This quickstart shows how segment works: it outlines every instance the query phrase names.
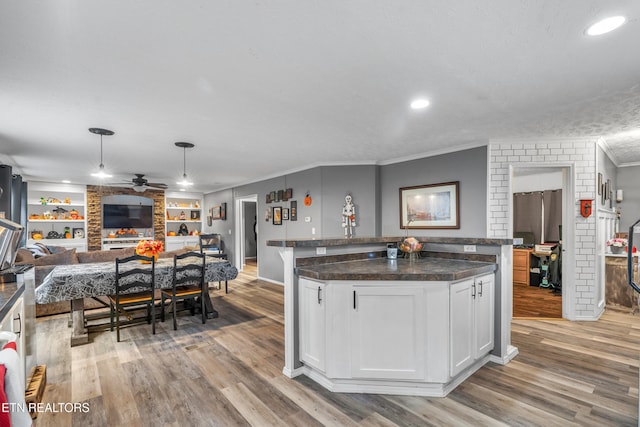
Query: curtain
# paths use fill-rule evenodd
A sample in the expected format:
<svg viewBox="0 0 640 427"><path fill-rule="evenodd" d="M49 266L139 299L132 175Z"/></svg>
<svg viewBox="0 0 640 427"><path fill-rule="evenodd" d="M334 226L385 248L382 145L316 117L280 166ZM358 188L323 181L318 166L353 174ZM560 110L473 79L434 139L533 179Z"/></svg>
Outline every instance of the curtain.
<svg viewBox="0 0 640 427"><path fill-rule="evenodd" d="M544 238L546 242L559 242L561 238L559 229L562 223L562 189L557 190L545 190L543 193L544 219Z"/></svg>
<svg viewBox="0 0 640 427"><path fill-rule="evenodd" d="M514 232L531 232L534 236L534 243L541 243L542 225L542 202L543 196L542 192L533 192L531 193L515 193L513 202L514 208Z"/></svg>

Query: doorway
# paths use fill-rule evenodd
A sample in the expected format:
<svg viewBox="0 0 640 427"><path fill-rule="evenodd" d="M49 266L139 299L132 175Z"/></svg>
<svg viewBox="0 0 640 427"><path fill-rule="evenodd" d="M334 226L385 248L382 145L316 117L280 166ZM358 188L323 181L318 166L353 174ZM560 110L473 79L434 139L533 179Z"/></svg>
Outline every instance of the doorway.
<svg viewBox="0 0 640 427"><path fill-rule="evenodd" d="M514 228L524 228L522 218L517 218L518 203L531 199L540 204L531 220L537 222L533 227L536 233L530 233L528 240L514 242L514 270L512 310L514 318L562 318L569 317L568 295L572 286L573 242L574 219L572 215L573 165L524 164L511 166L510 181L511 195L509 204L510 234L514 237L521 237L527 234ZM535 244L542 243L556 245L552 253L548 255L536 250ZM556 218L549 219L549 211L555 211ZM545 200L547 205L547 211L545 216ZM524 267L527 271L516 271ZM540 211L540 218L535 218Z"/></svg>
<svg viewBox="0 0 640 427"><path fill-rule="evenodd" d="M235 251L238 256L235 259L235 266L240 271L244 271L246 265L250 264L252 269L258 270L258 234L257 211L257 194L240 197L235 200Z"/></svg>

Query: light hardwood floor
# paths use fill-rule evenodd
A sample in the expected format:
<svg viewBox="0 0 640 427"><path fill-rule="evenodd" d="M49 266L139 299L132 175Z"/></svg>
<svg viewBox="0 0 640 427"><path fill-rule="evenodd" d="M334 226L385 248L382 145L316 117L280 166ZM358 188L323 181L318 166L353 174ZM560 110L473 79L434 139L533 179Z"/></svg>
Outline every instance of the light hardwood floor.
<svg viewBox="0 0 640 427"><path fill-rule="evenodd" d="M69 329L64 315L37 320L38 362L47 365L48 380L44 402L87 402L89 410L85 413L47 412L39 414L36 426L233 426L238 425L279 426L432 426L522 425L527 426L610 426L638 425L638 351L640 347L640 317L609 310L598 322L573 322L558 320L514 320L512 340L521 353L506 367L489 363L445 398L331 393L304 377L289 379L283 376L283 294L280 286L260 281L250 272L229 283L229 294L211 290L212 299L221 316L202 325L197 316L191 317L186 313L180 318L178 331L173 331L170 321L159 323L156 336L152 335L149 325L143 324L123 330L121 343L116 343L115 334L107 331L92 333L90 344L69 348Z"/></svg>

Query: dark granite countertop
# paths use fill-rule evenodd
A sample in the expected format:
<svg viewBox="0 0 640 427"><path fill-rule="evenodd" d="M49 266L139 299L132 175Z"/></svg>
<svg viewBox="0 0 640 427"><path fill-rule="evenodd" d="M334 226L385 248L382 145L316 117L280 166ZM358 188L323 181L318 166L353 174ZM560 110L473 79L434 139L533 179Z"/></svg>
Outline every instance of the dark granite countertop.
<svg viewBox="0 0 640 427"><path fill-rule="evenodd" d="M267 246L284 247L320 247L341 246L364 245L384 243L396 243L401 241L406 237L402 236L390 236L386 237L369 237L341 238L311 239L301 239L267 240ZM513 239L477 238L443 237L417 236L412 236L421 242L427 243L448 244L475 245L490 245L497 246L513 244Z"/></svg>
<svg viewBox="0 0 640 427"><path fill-rule="evenodd" d="M454 281L481 274L494 272L498 266L494 263L428 257L415 260L404 259L390 260L386 258L377 258L364 260L340 262L325 264L304 266L296 268L296 273L301 276L319 280L374 280L389 281L393 280L406 281Z"/></svg>
<svg viewBox="0 0 640 427"><path fill-rule="evenodd" d="M14 304L20 297L24 291L24 282L20 283L16 282L9 282L0 284L0 320L4 319L4 318L10 311Z"/></svg>

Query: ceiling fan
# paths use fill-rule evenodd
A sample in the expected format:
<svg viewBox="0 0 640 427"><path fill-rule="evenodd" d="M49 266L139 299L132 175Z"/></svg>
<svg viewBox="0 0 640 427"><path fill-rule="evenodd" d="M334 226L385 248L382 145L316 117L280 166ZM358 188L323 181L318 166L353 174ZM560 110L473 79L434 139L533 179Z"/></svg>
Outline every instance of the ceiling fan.
<svg viewBox="0 0 640 427"><path fill-rule="evenodd" d="M161 183L153 183L149 182L145 177L144 179L144 174L140 174L136 173L134 178L131 179L131 181L124 181L122 182L127 183L132 186L133 189L138 192L144 192L147 188L160 190L164 190L168 188L167 184Z"/></svg>

